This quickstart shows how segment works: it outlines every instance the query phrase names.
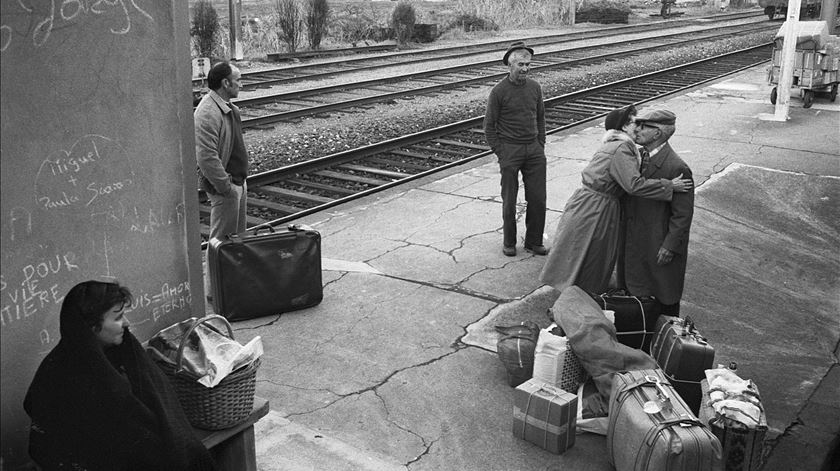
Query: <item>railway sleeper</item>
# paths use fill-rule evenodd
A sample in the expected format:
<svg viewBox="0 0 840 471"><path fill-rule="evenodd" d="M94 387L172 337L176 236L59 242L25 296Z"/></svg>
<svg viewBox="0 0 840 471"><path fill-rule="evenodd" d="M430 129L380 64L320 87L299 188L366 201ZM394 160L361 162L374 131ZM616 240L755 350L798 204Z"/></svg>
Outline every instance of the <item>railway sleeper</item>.
<svg viewBox="0 0 840 471"><path fill-rule="evenodd" d="M384 180L373 178L352 174L343 173L330 170L321 170L323 171L314 172L314 175L320 176L340 181L359 183L365 185L376 187L391 183L391 180Z"/></svg>
<svg viewBox="0 0 840 471"><path fill-rule="evenodd" d="M440 138L436 138L438 139L433 139L433 142L455 146L460 147L464 147L477 150L482 151L490 150L490 147L486 145L476 144L469 142L464 142L455 140Z"/></svg>
<svg viewBox="0 0 840 471"><path fill-rule="evenodd" d="M286 215L297 213L304 209L307 209L312 206L305 205L297 206L293 206L286 204L279 203L274 201L255 198L249 198L248 203L249 207L254 207L263 209Z"/></svg>
<svg viewBox="0 0 840 471"><path fill-rule="evenodd" d="M356 193L355 191L347 188L330 185L324 183L293 178L284 181L285 184L290 185L295 185L299 187L315 190L325 193L329 193L344 196L350 196Z"/></svg>
<svg viewBox="0 0 840 471"><path fill-rule="evenodd" d="M346 170L362 172L384 177L390 178L394 180L400 180L411 176L410 174L384 169L357 164L349 163L347 164L343 164L338 167Z"/></svg>
<svg viewBox="0 0 840 471"><path fill-rule="evenodd" d="M424 165L407 160L405 158L398 160L395 158L390 158L373 157L366 159L366 161L387 167L391 166L410 171L412 174L428 170L437 166L433 165ZM429 162L429 159L423 159L422 162Z"/></svg>
<svg viewBox="0 0 840 471"><path fill-rule="evenodd" d="M307 193L286 188L284 188L272 185L267 185L258 187L252 190L254 192L279 198L283 198L299 200L316 205L318 205L331 202L333 199L315 194Z"/></svg>
<svg viewBox="0 0 840 471"><path fill-rule="evenodd" d="M415 149L423 151L433 152L435 155L428 156L430 155L423 154L423 157L442 161L449 159L436 154L448 154L460 157L465 157L473 154L473 153L457 149L453 149L441 147L434 147L422 145L415 145L410 147L410 149Z"/></svg>

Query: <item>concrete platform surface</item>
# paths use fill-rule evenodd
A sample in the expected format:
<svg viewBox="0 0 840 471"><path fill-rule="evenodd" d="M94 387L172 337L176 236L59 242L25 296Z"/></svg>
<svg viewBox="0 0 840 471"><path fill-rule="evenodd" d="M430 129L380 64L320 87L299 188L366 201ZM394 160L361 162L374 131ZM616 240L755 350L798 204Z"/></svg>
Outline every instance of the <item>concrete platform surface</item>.
<svg viewBox="0 0 840 471"><path fill-rule="evenodd" d="M355 204L301 220L322 232L324 265L324 301L312 309L234 323L236 338L244 343L259 334L266 350L258 376L257 395L269 399L272 411L255 427L260 470L609 470L604 436L579 434L573 448L558 456L512 436L512 388L507 385L503 367L495 352L495 326L530 319L547 326L546 311L557 295L536 280L545 258L521 252L515 257L502 256L498 166L493 155L444 175L370 197ZM773 113L763 65L653 105L677 113L677 132L670 143L693 169L698 187L683 308L715 348L718 363L737 362L739 375L755 380L762 394L770 429L766 443L766 470L819 470L827 464L840 432L840 369L838 365L840 294L840 105L820 96L808 110L794 92L788 122L763 121L758 115ZM549 243L568 197L580 185L580 173L597 147L604 128L603 121L549 137L547 148L549 201L547 239Z"/></svg>

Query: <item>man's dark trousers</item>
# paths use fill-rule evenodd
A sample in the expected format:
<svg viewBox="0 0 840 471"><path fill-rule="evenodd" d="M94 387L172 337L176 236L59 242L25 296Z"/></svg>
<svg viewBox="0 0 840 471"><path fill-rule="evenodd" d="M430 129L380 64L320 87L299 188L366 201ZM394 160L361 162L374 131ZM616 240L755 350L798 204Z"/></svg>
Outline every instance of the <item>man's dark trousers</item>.
<svg viewBox="0 0 840 471"><path fill-rule="evenodd" d="M519 186L519 179L518 175L521 171L525 190L525 199L527 204L525 224L526 228L525 245L530 247L543 245L543 237L545 224L546 202L546 159L543 146L536 140L528 144L522 144L503 142L497 152L501 175L501 186L503 226L503 245L509 247L514 247L517 241L516 212L516 205Z"/></svg>

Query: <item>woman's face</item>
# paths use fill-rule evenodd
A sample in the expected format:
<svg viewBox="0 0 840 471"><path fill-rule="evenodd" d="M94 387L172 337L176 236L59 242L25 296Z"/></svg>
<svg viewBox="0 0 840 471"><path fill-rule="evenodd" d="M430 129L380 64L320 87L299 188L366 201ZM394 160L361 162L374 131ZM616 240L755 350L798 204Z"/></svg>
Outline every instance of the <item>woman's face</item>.
<svg viewBox="0 0 840 471"><path fill-rule="evenodd" d="M100 331L93 330L101 344L105 347L109 347L119 345L123 342L124 328L130 325L128 320L123 313L124 307L121 303L113 307L103 315L103 321Z"/></svg>
<svg viewBox="0 0 840 471"><path fill-rule="evenodd" d="M630 138L635 140L636 136L636 130L637 126L635 121L636 115L629 115L629 122L624 125L622 129Z"/></svg>

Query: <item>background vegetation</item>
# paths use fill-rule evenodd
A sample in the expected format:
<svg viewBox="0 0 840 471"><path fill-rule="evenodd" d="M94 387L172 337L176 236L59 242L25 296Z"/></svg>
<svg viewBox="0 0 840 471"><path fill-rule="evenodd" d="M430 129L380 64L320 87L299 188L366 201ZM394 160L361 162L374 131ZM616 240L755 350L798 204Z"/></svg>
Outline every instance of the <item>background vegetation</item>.
<svg viewBox="0 0 840 471"><path fill-rule="evenodd" d="M402 0L398 1L380 0L241 0L242 38L243 52L246 60L265 60L267 53L290 52L303 49L302 38L308 39L308 49L352 47L368 45L387 40L403 42L411 42L410 30L416 24L436 24L438 33L445 39L458 39L479 34L493 34L498 31L560 26L570 13L563 0ZM228 0L190 0L194 55L219 58L229 57L229 35ZM576 0L576 10L589 12L602 7L614 10L647 9L658 12L659 0ZM208 12L208 5L215 10L218 23L215 30L208 25L196 26L196 19L210 22L214 16ZM705 5L707 0L688 0L679 2L678 6ZM713 1L708 0L708 9Z"/></svg>

